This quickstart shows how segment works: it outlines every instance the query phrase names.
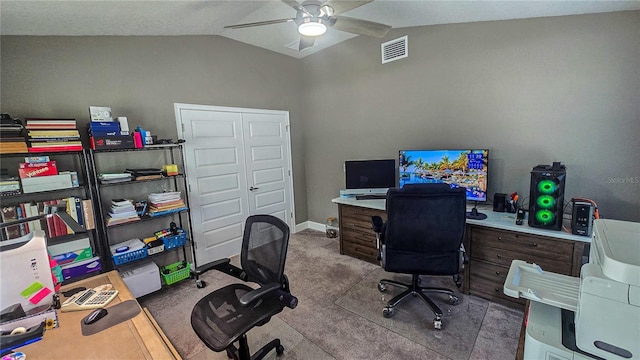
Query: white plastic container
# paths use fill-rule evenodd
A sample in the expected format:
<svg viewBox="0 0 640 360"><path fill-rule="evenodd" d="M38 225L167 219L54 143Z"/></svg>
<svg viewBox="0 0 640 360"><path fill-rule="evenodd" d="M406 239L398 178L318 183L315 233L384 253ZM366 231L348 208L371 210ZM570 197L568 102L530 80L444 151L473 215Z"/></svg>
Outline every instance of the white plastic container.
<svg viewBox="0 0 640 360"><path fill-rule="evenodd" d="M151 261L144 261L146 262L137 263L123 267L119 271L122 278L133 295L137 298L161 289L161 282L158 265Z"/></svg>

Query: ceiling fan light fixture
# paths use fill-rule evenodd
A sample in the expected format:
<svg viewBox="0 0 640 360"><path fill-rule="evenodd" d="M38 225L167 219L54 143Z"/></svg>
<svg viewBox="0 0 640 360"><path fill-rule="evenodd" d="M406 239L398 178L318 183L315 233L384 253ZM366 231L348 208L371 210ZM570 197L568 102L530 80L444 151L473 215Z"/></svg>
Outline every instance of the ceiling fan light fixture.
<svg viewBox="0 0 640 360"><path fill-rule="evenodd" d="M298 26L298 30L301 35L306 36L318 36L322 35L327 31L327 27L320 18L315 18L308 17L304 18L302 23Z"/></svg>

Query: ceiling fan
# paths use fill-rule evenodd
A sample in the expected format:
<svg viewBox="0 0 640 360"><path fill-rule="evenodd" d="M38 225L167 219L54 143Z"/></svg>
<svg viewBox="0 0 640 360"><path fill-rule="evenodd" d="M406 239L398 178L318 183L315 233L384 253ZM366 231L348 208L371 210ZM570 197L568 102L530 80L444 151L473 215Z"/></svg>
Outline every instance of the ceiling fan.
<svg viewBox="0 0 640 360"><path fill-rule="evenodd" d="M384 37L391 28L391 26L379 23L338 15L339 14L356 8L371 2L374 0L350 0L346 1L334 0L323 1L317 0L306 0L300 4L295 0L280 0L296 10L296 16L292 18L280 19L249 23L226 26L223 28L236 29L290 22L295 22L298 26L298 31L301 36L298 50L300 51L313 45L317 36L324 34L329 26L337 30L355 34L375 37L380 38Z"/></svg>

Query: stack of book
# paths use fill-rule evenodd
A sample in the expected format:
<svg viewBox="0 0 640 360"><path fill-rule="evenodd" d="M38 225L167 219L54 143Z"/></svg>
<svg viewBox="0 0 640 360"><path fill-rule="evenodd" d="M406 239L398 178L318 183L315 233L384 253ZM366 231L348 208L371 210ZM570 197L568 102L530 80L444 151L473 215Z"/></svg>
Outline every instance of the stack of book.
<svg viewBox="0 0 640 360"><path fill-rule="evenodd" d="M124 199L113 199L111 202L111 207L107 217L107 226L110 226L135 221L139 221L140 219L137 212L132 200Z"/></svg>
<svg viewBox="0 0 640 360"><path fill-rule="evenodd" d="M25 119L29 145L28 152L42 152L73 151L80 151L83 149L75 119L54 119L32 118Z"/></svg>
<svg viewBox="0 0 640 360"><path fill-rule="evenodd" d="M184 201L181 197L181 192L165 192L163 193L152 193L148 195L148 215L152 217L159 216L171 213L182 211L187 209L186 205Z"/></svg>
<svg viewBox="0 0 640 360"><path fill-rule="evenodd" d="M28 151L24 132L24 128L21 121L18 119L13 119L8 115L4 113L0 121L0 154L19 153L25 153Z"/></svg>
<svg viewBox="0 0 640 360"><path fill-rule="evenodd" d="M98 175L98 178L101 184L108 184L124 182L130 181L133 179L132 174L128 173L102 173Z"/></svg>

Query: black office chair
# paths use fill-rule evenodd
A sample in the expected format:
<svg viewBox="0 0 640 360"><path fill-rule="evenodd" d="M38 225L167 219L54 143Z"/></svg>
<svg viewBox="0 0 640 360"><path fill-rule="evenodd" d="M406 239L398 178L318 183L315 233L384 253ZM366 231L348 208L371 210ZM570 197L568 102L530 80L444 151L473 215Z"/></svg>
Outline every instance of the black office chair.
<svg viewBox="0 0 640 360"><path fill-rule="evenodd" d="M191 315L191 324L198 337L211 349L217 352L226 351L229 358L238 360L261 359L272 350L276 350L277 355L283 355L284 349L279 339L275 339L264 346L252 356L249 351L246 333L252 328L266 324L272 316L282 311L285 307L296 308L298 300L290 292L288 279L284 273L284 269L290 231L286 223L271 215L253 215L246 220L241 253L241 269L230 264L228 259L223 259L197 270L199 275L211 269L219 270L245 281L257 283L260 287L255 289L241 283L229 285L208 294L195 305ZM237 348L235 342L239 343Z"/></svg>
<svg viewBox="0 0 640 360"><path fill-rule="evenodd" d="M464 235L466 216L466 197L464 188L452 188L446 184L407 184L401 189L389 189L386 200L387 222L383 223L382 219L377 216L372 217L373 229L376 233L378 241L378 257L384 269L389 272L412 274L412 284L405 284L397 281L384 279L379 282L378 289L382 292L386 292L386 285L400 286L407 289L389 301L383 310L383 317L389 317L393 315L395 307L409 296L418 296L430 306L435 315L434 328L441 329L443 312L425 293L435 293L449 294L449 304L456 305L459 300L452 290L438 287L425 287L420 285L420 275L452 275L457 286L461 285L461 273L465 257L462 243Z"/></svg>

